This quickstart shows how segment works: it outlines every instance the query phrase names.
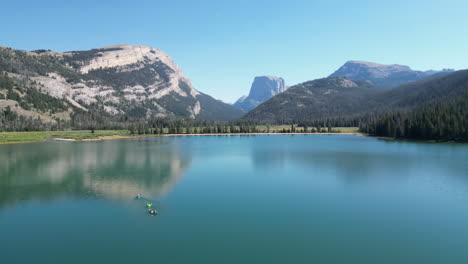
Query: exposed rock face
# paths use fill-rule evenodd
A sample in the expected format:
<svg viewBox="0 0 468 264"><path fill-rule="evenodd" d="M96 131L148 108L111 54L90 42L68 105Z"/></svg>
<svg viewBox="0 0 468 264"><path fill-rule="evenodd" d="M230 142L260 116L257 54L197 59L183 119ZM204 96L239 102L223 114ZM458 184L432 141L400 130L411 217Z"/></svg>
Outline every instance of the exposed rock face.
<svg viewBox="0 0 468 264"><path fill-rule="evenodd" d="M436 75L445 74L455 71L450 69L446 69L439 71L430 70L428 71L415 71L407 66L394 64L388 65L361 61L348 61L329 77L337 77L339 76L348 78L354 80L370 80L378 86L385 88L390 88L398 86L402 84L424 79Z"/></svg>
<svg viewBox="0 0 468 264"><path fill-rule="evenodd" d="M285 81L281 78L270 76L260 76L255 78L250 91L249 98L254 99L259 101L263 101L267 100L273 96L280 93L284 92L286 89Z"/></svg>
<svg viewBox="0 0 468 264"><path fill-rule="evenodd" d="M5 69L0 68L0 72L13 73L19 73L18 78L23 79L27 78L38 85L36 89L53 97L66 100L70 107L75 107L88 112L91 107L99 107L111 115L136 115L136 117L184 117L217 120L230 120L241 116L243 112L238 109L197 91L181 70L172 60L170 56L159 50L148 46L126 45L118 45L85 51L75 51L63 53L53 52L25 52L2 48L0 52L0 66L6 65ZM48 61L48 65L43 65L43 61Z"/></svg>
<svg viewBox="0 0 468 264"><path fill-rule="evenodd" d="M246 111L250 111L251 110L260 104L274 96L283 92L287 89L284 79L272 76L260 76L255 78L248 96L244 96L239 99L233 105L237 107Z"/></svg>
<svg viewBox="0 0 468 264"><path fill-rule="evenodd" d="M189 79L185 77L180 69L172 60L170 56L159 50L148 46L120 45L103 48L101 48L100 56L95 57L79 68L80 72L86 74L92 70L110 68L118 68L120 71L129 72L141 69L147 64L161 63L168 67L168 73L169 85L160 91L155 91L155 89L150 89L151 94L149 97L158 99L172 91L173 91L182 96L186 96L188 94L179 87L179 83L182 82L186 84L188 88L188 92L192 98L200 94L198 91L193 88ZM128 92L136 91L137 92L145 89L140 84L133 87L128 87Z"/></svg>

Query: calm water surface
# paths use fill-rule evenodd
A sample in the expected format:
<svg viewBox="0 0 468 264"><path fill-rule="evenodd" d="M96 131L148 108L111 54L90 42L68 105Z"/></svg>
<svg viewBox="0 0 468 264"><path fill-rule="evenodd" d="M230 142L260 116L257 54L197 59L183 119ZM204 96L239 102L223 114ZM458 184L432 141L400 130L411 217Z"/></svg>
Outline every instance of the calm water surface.
<svg viewBox="0 0 468 264"><path fill-rule="evenodd" d="M387 142L368 137L312 135L280 135L276 136L223 136L154 138L82 143L56 142L0 146L0 263L393 263L468 263L468 145ZM151 201L160 214L153 217L144 209L147 201ZM144 200L133 199L141 192Z"/></svg>

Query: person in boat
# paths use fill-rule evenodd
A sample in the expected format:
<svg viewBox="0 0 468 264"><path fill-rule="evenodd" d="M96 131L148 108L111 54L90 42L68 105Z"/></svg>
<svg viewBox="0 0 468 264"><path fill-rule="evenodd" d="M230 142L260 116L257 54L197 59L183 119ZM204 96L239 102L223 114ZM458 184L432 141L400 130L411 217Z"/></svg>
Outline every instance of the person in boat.
<svg viewBox="0 0 468 264"><path fill-rule="evenodd" d="M151 203L147 203L146 206L147 208L151 208L152 206L152 204Z"/></svg>
<svg viewBox="0 0 468 264"><path fill-rule="evenodd" d="M149 214L154 215L158 214L157 213L157 211L153 209L150 209L148 210Z"/></svg>
<svg viewBox="0 0 468 264"><path fill-rule="evenodd" d="M141 199L141 194L138 194L136 197L136 199Z"/></svg>

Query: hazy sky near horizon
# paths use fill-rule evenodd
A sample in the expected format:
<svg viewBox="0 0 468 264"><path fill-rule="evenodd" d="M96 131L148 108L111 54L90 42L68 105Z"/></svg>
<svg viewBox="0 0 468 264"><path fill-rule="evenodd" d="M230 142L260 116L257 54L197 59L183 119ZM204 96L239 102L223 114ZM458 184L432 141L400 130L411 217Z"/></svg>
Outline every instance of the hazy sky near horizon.
<svg viewBox="0 0 468 264"><path fill-rule="evenodd" d="M47 49L59 51L84 50L118 44L148 45L162 50L170 55L192 81L195 88L216 98L231 103L248 92L254 76L269 75L283 77L289 85L327 76L332 73L348 60L363 60L388 64L395 63L407 65L418 70L449 68L460 69L468 68L468 19L467 14L468 2L461 0L392 1L364 0L347 1L297 0L279 1L239 0L235 1L203 0L196 1L184 0L160 1L74 0L9 1L1 0L0 45L24 50Z"/></svg>

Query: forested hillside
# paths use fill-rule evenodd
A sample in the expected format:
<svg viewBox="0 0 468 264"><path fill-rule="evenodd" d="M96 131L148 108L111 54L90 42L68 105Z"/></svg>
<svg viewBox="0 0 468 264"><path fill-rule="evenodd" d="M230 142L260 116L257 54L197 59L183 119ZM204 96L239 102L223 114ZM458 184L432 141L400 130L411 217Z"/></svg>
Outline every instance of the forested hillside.
<svg viewBox="0 0 468 264"><path fill-rule="evenodd" d="M443 101L441 100L426 104L409 111L391 111L387 113L375 116L369 116L362 118L360 126L360 131L373 135L401 139L433 140L452 141L468 141L468 93L466 93Z"/></svg>
<svg viewBox="0 0 468 264"><path fill-rule="evenodd" d="M373 115L368 115L363 118L360 126L361 131L379 136L398 138L418 139L427 140L447 140L468 141L468 70L462 70L449 75L404 85L381 95L378 100L382 102L382 107L381 114Z"/></svg>
<svg viewBox="0 0 468 264"><path fill-rule="evenodd" d="M376 106L374 101L367 99L382 92L370 83L365 81L352 81L346 78L340 77L334 77L332 78L325 78L307 82L293 86L284 92L273 97L245 115L242 119L247 120L268 123L289 123L310 121L320 119L338 118L345 115L348 116L366 112L372 107Z"/></svg>

